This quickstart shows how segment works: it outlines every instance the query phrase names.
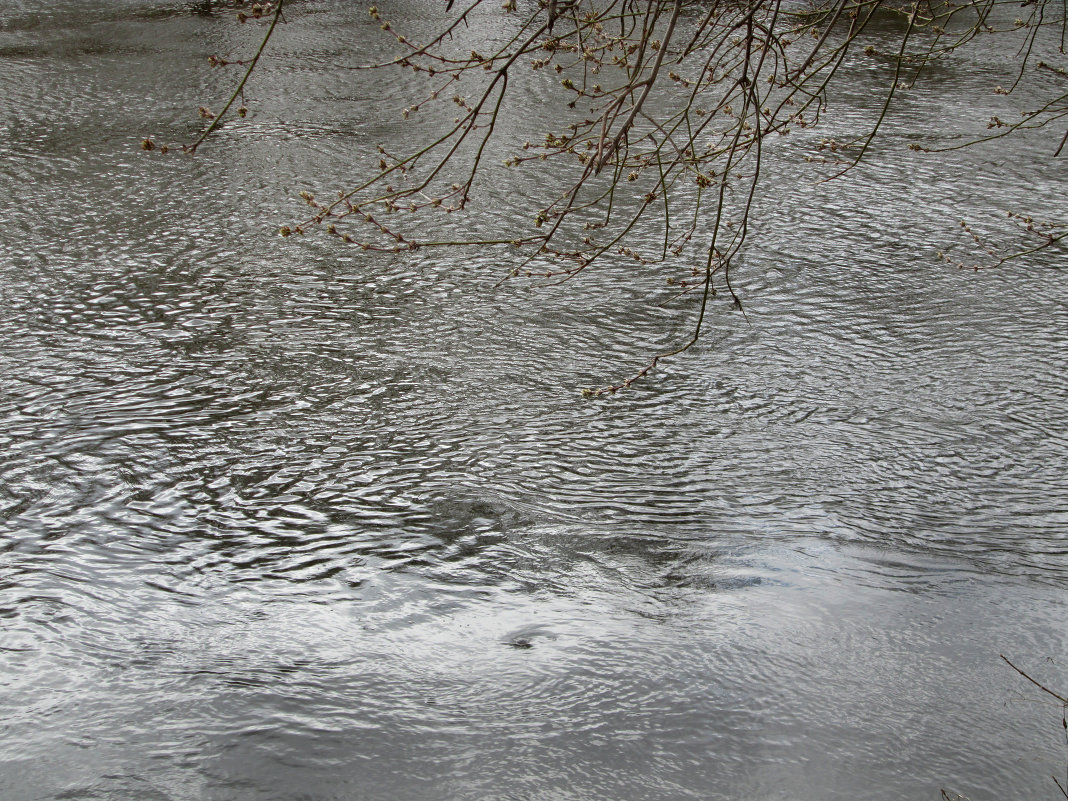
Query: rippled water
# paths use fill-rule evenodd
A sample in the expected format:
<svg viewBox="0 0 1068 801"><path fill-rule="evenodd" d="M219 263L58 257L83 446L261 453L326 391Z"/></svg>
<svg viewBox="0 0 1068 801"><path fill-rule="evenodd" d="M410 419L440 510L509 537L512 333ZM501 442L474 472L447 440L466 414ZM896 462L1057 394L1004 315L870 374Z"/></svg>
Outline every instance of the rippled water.
<svg viewBox="0 0 1068 801"><path fill-rule="evenodd" d="M320 239L282 240L270 232L299 214L296 193L342 185L375 137L403 135L376 98L403 96L403 76L374 85L340 68L379 43L362 10L338 1L296 4L250 97L253 114L193 159L140 152L143 135L181 142L198 128L190 110L225 93L230 76L206 70L204 56L247 48L255 31L179 3L9 0L0 10L0 515L0 799L772 799L935 798L941 786L978 798L1056 798L1049 774L1065 767L1058 716L997 658L1002 652L1064 690L1068 569L1068 288L1063 250L990 272L956 272L936 260L962 217L990 227L1007 209L1068 217L1055 136L935 158L902 151L905 141L951 135L1011 102L991 94L989 110L958 104L957 90L1003 77L996 53L951 60L927 95L904 100L886 140L895 153L837 182L816 185L800 157L819 134L783 145L739 280L750 324L720 305L704 344L626 394L591 404L577 390L633 370L656 348L683 338L691 319L686 303L662 306L663 279L618 264L559 290L493 284L509 268L502 253L367 259ZM861 76L855 97L838 98L843 127L869 118ZM516 176L476 216L504 215L495 200L524 192ZM920 107L933 96L945 111L933 124Z"/></svg>

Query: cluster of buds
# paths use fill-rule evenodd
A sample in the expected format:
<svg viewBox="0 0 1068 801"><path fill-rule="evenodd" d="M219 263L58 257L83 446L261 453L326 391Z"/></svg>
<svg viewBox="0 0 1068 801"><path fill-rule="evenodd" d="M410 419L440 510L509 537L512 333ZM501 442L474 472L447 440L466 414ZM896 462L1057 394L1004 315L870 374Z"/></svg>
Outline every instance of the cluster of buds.
<svg viewBox="0 0 1068 801"><path fill-rule="evenodd" d="M243 11L238 12L237 16L238 22L245 23L249 18L257 19L261 18L265 15L270 13L273 9L271 3L262 3L256 2L250 6L247 14ZM239 6L243 5L243 0L240 0L234 3Z"/></svg>
<svg viewBox="0 0 1068 801"><path fill-rule="evenodd" d="M169 148L166 144L157 146L153 139L149 138L144 138L141 143L141 150L148 151L158 150L161 154L166 154L169 152Z"/></svg>

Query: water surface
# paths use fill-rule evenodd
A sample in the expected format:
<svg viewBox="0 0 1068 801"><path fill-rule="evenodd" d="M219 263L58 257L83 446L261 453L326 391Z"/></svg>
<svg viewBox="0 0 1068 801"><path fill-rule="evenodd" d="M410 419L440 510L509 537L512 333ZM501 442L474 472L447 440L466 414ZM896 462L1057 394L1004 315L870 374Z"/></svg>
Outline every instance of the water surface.
<svg viewBox="0 0 1068 801"><path fill-rule="evenodd" d="M252 114L192 159L139 151L142 137L181 142L198 130L197 105L218 105L231 77L206 67L206 55L247 50L256 31L178 3L19 0L0 9L0 305L0 796L6 801L192 799L936 799L941 786L977 799L1057 797L1048 775L1065 767L1058 714L997 658L1002 652L1064 690L1068 602L1068 299L1063 250L993 271L959 272L934 255L957 239L959 218L998 230L1006 210L1068 218L1054 136L937 157L905 151L907 141L957 136L1017 100L989 94L989 109L960 102L964 88L1004 81L1000 59L983 50L949 61L932 86L903 100L879 158L838 182L820 184L802 159L821 134L779 145L753 243L737 273L750 323L719 303L703 343L630 391L602 402L583 401L579 389L638 370L655 349L686 337L693 305L668 302L663 276L618 263L556 290L495 282L510 269L505 252L368 257L320 238L282 240L271 232L300 214L299 190L328 192L359 172L368 144L406 131L382 96L405 106L403 74L368 80L341 68L383 48L363 10L338 1L295 4L249 97ZM523 176L493 183L473 225L526 213L498 201L523 194ZM871 118L870 90L859 67L855 93L837 98L843 130ZM396 12L432 20L436 4ZM931 98L944 110L935 122L921 112Z"/></svg>

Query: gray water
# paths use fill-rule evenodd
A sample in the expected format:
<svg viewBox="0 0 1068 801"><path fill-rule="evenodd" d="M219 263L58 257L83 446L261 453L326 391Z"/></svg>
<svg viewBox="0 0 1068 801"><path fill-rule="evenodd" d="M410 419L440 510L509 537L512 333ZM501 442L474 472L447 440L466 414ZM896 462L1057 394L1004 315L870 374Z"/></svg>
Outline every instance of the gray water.
<svg viewBox="0 0 1068 801"><path fill-rule="evenodd" d="M952 138L1021 101L988 93L964 103L964 89L1005 82L1005 58L981 49L942 64L931 87L903 97L878 158L840 181L822 184L802 158L822 134L801 132L777 149L752 244L736 274L749 322L718 302L703 343L625 394L590 403L578 391L636 371L654 351L686 337L694 304L668 301L662 274L611 263L557 290L496 281L511 268L506 252L369 257L321 237L283 240L271 232L300 216L299 191L329 192L357 175L369 145L406 136L398 117L410 77L358 75L344 69L382 46L363 9L342 1L295 4L248 96L253 113L192 158L140 151L141 138L186 142L199 128L197 105L219 105L233 76L207 68L206 55L247 52L258 30L175 3L8 0L0 7L0 791L3 801L325 799L937 799L940 787L978 799L1053 799L1066 762L1058 712L999 659L1001 652L1063 692L1068 686L1068 287L1063 249L987 272L955 271L934 253L960 240L959 219L1002 232L1006 210L1068 219L1057 132L939 157L908 152L905 143ZM522 216L523 174L508 173L489 186L476 221ZM873 112L868 80L858 66L854 94L838 97L839 127L860 126ZM396 11L433 22L437 4Z"/></svg>

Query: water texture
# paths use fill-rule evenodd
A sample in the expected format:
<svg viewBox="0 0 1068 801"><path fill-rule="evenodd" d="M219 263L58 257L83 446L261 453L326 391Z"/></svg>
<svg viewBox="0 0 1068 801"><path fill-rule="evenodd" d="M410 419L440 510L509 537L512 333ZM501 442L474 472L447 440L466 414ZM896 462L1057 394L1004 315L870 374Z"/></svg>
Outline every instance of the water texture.
<svg viewBox="0 0 1068 801"><path fill-rule="evenodd" d="M686 337L694 306L668 302L663 277L615 263L557 290L496 281L508 272L507 253L368 257L319 237L280 239L272 231L300 216L299 191L329 192L358 174L370 143L404 140L405 75L368 78L342 68L385 50L364 10L342 2L295 3L248 98L252 114L193 158L139 151L143 136L184 142L199 128L194 109L224 97L232 75L207 68L207 55L248 52L257 31L201 4L22 0L0 6L0 704L0 798L204 801L396 799L937 799L940 786L980 799L1057 797L1049 775L1066 765L1058 713L998 659L999 652L1068 690L1068 287L1063 249L993 271L956 271L934 255L960 238L959 219L997 231L1007 210L1068 218L1055 136L936 157L905 150L906 143L978 128L1009 99L991 93L987 110L956 101L965 88L1002 82L1003 61L982 50L941 65L937 83L902 101L876 159L843 180L821 184L803 159L820 134L778 145L750 249L737 273L749 323L719 302L703 344L625 394L591 403L578 390L638 370L655 349ZM460 227L525 216L523 175L507 174ZM836 99L843 131L871 119L871 91L858 71L854 92ZM411 4L396 13L431 27L438 6ZM932 97L943 110L936 121L922 111Z"/></svg>

